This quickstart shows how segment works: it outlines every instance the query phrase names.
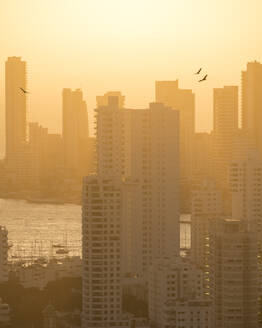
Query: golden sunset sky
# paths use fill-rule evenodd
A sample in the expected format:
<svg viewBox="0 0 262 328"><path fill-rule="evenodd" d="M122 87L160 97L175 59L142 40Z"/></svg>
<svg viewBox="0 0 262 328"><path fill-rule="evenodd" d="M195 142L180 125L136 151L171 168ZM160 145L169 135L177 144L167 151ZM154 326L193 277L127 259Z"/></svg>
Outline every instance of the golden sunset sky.
<svg viewBox="0 0 262 328"><path fill-rule="evenodd" d="M255 60L262 61L262 0L100 0L0 0L0 96L1 128L3 132L4 94L4 62L8 56L20 56L28 62L29 119L41 123L52 131L59 131L61 124L61 92L64 87L83 89L91 119L96 95L101 95L110 90L121 90L126 97L126 107L143 108L154 99L154 80L180 80L181 88L192 88L196 94L196 130L210 130L212 126L212 88L227 85L240 85L240 71L245 69L246 62ZM193 74L200 66L209 75L207 83L198 84Z"/></svg>

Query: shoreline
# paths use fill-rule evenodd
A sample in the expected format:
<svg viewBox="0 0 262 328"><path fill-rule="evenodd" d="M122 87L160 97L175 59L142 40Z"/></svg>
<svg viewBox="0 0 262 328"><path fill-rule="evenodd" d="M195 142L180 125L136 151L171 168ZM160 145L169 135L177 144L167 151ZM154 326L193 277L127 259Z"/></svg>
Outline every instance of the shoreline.
<svg viewBox="0 0 262 328"><path fill-rule="evenodd" d="M65 199L55 199L49 198L51 199L45 198L33 198L25 196L10 196L12 195L5 196L0 194L0 199L7 200L20 201L24 201L31 204L39 204L58 205L65 205L70 204L82 206L81 201Z"/></svg>

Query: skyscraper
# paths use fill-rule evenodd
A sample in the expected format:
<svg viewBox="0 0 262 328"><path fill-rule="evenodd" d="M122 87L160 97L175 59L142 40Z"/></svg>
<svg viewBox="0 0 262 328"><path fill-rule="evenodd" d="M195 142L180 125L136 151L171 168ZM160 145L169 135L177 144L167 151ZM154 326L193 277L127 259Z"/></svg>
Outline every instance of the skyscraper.
<svg viewBox="0 0 262 328"><path fill-rule="evenodd" d="M167 255L171 256L179 252L179 125L179 112L158 103L151 103L149 109L134 110L119 107L118 97L109 97L108 106L101 106L96 109L97 115L97 160L99 176L105 176L121 178L124 182L123 199L124 214L123 219L123 232L126 236L124 245L125 253L123 259L126 272L142 275L146 273L154 258Z"/></svg>
<svg viewBox="0 0 262 328"><path fill-rule="evenodd" d="M139 110L133 110L131 118L131 153L127 156L131 159L130 176L133 182L139 181L133 187L133 195L130 199L129 206L133 207L133 213L130 218L125 220L132 223L132 231L130 234L129 244L132 256L130 256L131 272L144 276L146 276L149 268L155 258L178 255L180 247L180 227L179 223L180 209L179 185L180 169L179 138L179 112L171 108L159 103L151 103L149 109Z"/></svg>
<svg viewBox="0 0 262 328"><path fill-rule="evenodd" d="M193 153L194 145L193 147L195 127L195 96L191 90L183 89L179 89L178 80L175 81L156 81L155 86L155 101L158 103L162 103L166 106L172 107L174 109L179 111L179 118L180 134L179 138L180 142L180 164L181 170L180 174L181 186L181 205L184 211L189 209L189 196L192 180L192 173Z"/></svg>
<svg viewBox="0 0 262 328"><path fill-rule="evenodd" d="M228 173L229 163L231 162L232 158L234 142L238 129L238 86L226 86L223 88L218 88L214 89L214 100L213 104L214 116L214 151L213 155L214 165L214 177L218 187L224 192L225 204L225 208L231 208L231 202L229 194Z"/></svg>
<svg viewBox="0 0 262 328"><path fill-rule="evenodd" d="M26 124L26 95L20 88L26 90L27 86L26 75L26 62L22 61L20 57L8 57L8 58L5 64L5 92L6 106L5 110L6 122L6 156L7 164L11 167L15 167L15 154L20 151L24 145L26 141L26 131L27 127Z"/></svg>
<svg viewBox="0 0 262 328"><path fill-rule="evenodd" d="M83 278L83 295L82 328L91 327L122 327L122 301L121 278L121 241L120 237L121 225L121 184L115 179L91 175L84 179L83 190L82 224Z"/></svg>
<svg viewBox="0 0 262 328"><path fill-rule="evenodd" d="M64 157L65 173L67 177L81 177L80 168L80 160L81 152L85 150L83 146L87 140L88 141L89 134L88 117L86 105L85 101L83 99L83 95L81 90L77 89L73 91L69 89L63 89L63 131L62 131L64 146Z"/></svg>
<svg viewBox="0 0 262 328"><path fill-rule="evenodd" d="M113 325L117 327L122 326L121 293L121 276L127 273L146 278L150 266L155 258L178 255L179 251L179 112L160 104L154 103L150 104L149 109L136 110L123 108L120 101L124 97L118 94L99 99L96 112L97 150L97 175L90 175L84 180L83 195L83 327L103 327Z"/></svg>
<svg viewBox="0 0 262 328"><path fill-rule="evenodd" d="M255 144L261 155L262 153L262 110L261 112L262 104L262 64L256 61L254 62L248 62L246 71L242 71L242 125L243 129L247 134L250 141Z"/></svg>

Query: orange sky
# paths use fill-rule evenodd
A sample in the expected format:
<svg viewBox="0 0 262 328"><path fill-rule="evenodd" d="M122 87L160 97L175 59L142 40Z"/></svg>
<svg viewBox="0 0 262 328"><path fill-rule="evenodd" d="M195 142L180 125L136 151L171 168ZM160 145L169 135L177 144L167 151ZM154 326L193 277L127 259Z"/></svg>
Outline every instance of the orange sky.
<svg viewBox="0 0 262 328"><path fill-rule="evenodd" d="M126 96L127 107L144 107L154 99L154 81L180 79L180 87L191 88L196 92L197 105L196 130L209 130L212 126L212 88L227 85L235 85L240 83L240 71L245 68L246 62L255 59L262 61L262 0L95 0L0 0L0 98L1 128L3 132L4 92L4 62L8 56L20 56L28 62L28 86L30 90L29 103L30 120L38 120L52 131L59 131L61 123L61 92L63 87L82 87L91 117L95 103L95 96L110 90L121 90ZM201 67L210 75L207 83L198 84L191 73Z"/></svg>

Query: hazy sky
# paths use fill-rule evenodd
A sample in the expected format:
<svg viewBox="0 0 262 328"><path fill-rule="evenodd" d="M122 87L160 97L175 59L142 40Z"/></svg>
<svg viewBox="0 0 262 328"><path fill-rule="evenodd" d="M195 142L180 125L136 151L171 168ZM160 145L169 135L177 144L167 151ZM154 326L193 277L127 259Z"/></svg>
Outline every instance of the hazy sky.
<svg viewBox="0 0 262 328"><path fill-rule="evenodd" d="M121 90L126 97L126 106L138 108L144 107L154 99L154 81L180 79L180 87L193 89L196 94L197 106L196 128L201 131L212 128L212 88L227 85L235 85L240 83L240 72L245 68L246 62L256 59L262 62L262 0L100 0L0 0L0 89L1 129L3 129L4 91L4 62L8 56L20 56L28 62L28 86L30 90L29 103L30 120L37 120L54 131L61 128L61 92L63 87L76 88L82 87L91 117L95 103L95 96L110 90ZM209 74L208 82L199 85L192 73L200 67L204 67L204 71Z"/></svg>

